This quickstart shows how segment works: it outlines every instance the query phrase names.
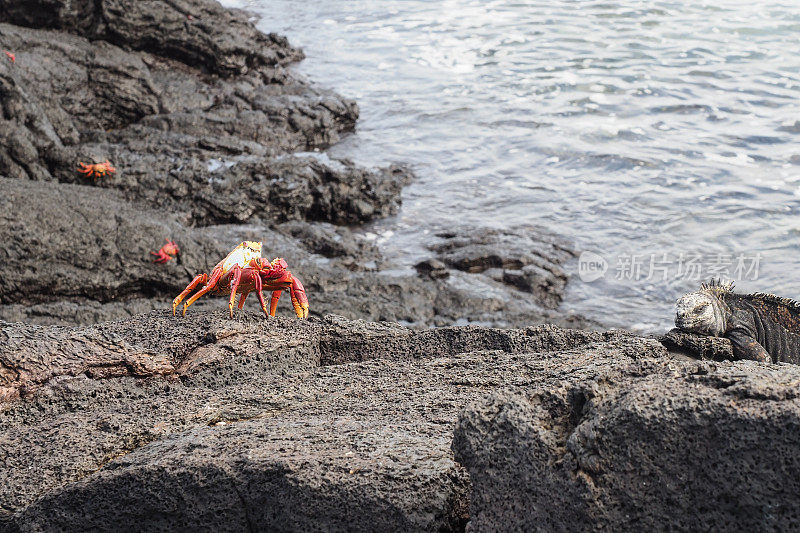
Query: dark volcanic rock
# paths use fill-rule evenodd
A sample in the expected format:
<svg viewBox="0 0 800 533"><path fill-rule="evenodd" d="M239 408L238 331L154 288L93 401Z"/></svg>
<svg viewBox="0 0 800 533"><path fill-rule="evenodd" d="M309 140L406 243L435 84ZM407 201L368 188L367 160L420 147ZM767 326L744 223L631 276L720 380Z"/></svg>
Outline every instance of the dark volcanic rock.
<svg viewBox="0 0 800 533"><path fill-rule="evenodd" d="M199 273L208 271L242 240L263 241L265 257L285 257L293 273L305 284L313 313L338 313L349 317L444 325L460 320L502 325L553 322L582 326L588 323L579 317L562 317L531 302L496 290L487 298L483 285L466 283L453 277L445 282L419 278L413 271L403 275L376 272L380 259L377 251L362 240L356 240L348 230L328 225L311 227L297 221L270 228L258 225L187 228L176 217L125 202L118 192L88 186L0 178L0 239L6 244L0 271L0 319L55 324L84 324L128 316L154 308L169 308L171 300ZM182 251L177 258L163 265L153 265L150 252L158 249L167 237L176 241ZM219 298L207 297L194 304L223 310L225 306Z"/></svg>
<svg viewBox="0 0 800 533"><path fill-rule="evenodd" d="M62 325L67 326L95 324L100 322L124 319L139 314L145 313L155 308L167 309L171 307L170 299L166 297L159 299L140 297L133 297L105 302L101 302L87 297L61 297L53 301L38 303L22 303L0 305L0 320L8 322L25 322L30 324L47 325ZM194 305L200 308L214 305L200 300Z"/></svg>
<svg viewBox="0 0 800 533"><path fill-rule="evenodd" d="M446 268L445 264L435 259L428 259L415 265L415 268L420 276L435 279L447 279L450 275Z"/></svg>
<svg viewBox="0 0 800 533"><path fill-rule="evenodd" d="M287 157L281 152L321 147L337 141L341 132L352 129L358 113L355 103L291 78L271 84L255 73L232 80L210 79L188 67L146 54L126 51L108 43L57 32L27 29L0 23L0 47L18 50L18 62L0 62L0 91L4 97L5 145L0 145L0 174L18 178L48 179L121 189L128 199L191 214L192 223L203 224L255 221L318 220L342 224L360 223L397 212L401 188L410 174L399 166L377 171L355 167L351 162L309 157ZM110 158L118 173L99 182L76 172L78 162L99 162Z"/></svg>
<svg viewBox="0 0 800 533"><path fill-rule="evenodd" d="M0 527L22 531L138 528L146 531L164 529L397 530L461 530L469 517L469 530L563 530L651 528L752 530L761 527L789 530L798 528L795 497L798 491L800 404L796 389L800 371L789 365L675 360L657 341L619 332L598 333L543 326L516 331L474 327L421 330L328 317L324 320L270 319L246 311L232 321L220 313L195 313L183 318L155 312L128 320L78 329L0 324L0 379L4 397L0 457L8 467L0 471Z"/></svg>
<svg viewBox="0 0 800 533"><path fill-rule="evenodd" d="M220 299L202 298L185 317L172 317L168 303L195 275L208 270L243 239L264 241L265 257L283 256L306 287L313 311L431 326L456 322L510 325L557 321L586 327L586 321L554 312L566 284L562 265L575 255L567 245L535 228L439 230L433 256L415 270L385 263L377 248L342 225L363 223L394 213L409 173L400 167L369 171L316 153L353 129L359 111L355 103L295 77L283 67L302 56L284 38L258 33L246 16L205 0L0 0L0 48L15 51L17 62L0 61L0 317L42 323L90 323L117 316L125 320L82 327L0 323L0 531L134 530L451 531L491 529L798 528L798 371L772 365L678 360L670 351L722 358L725 346L712 340L671 335L664 343L619 332L574 331L545 326L511 330L464 327L413 330L393 323L351 322L335 315L303 321L240 310L232 320ZM107 160L117 167L117 173L96 181L76 173L77 163ZM177 241L182 252L164 266L150 262L166 237Z"/></svg>
<svg viewBox="0 0 800 533"><path fill-rule="evenodd" d="M61 145L61 139L39 102L16 80L13 63L4 60L0 65L0 174L16 178L47 179L50 173L43 159L43 154L52 147ZM5 45L4 31L0 35L0 45Z"/></svg>
<svg viewBox="0 0 800 533"><path fill-rule="evenodd" d="M400 204L400 191L409 174L399 167L377 170L366 170L350 163L342 164L336 161L322 162L313 157L288 157L278 160L244 161L236 158L189 162L178 160L138 158L130 165L124 163L131 154L110 150L118 165L124 165L125 171L100 187L123 190L124 197L187 215L189 224L198 225L253 222L321 221L339 224L359 224L396 213ZM71 172L61 181L86 183L86 179Z"/></svg>
<svg viewBox="0 0 800 533"><path fill-rule="evenodd" d="M622 358L597 371L595 363L577 373L563 376L557 387L540 389L532 394L499 393L468 408L457 424L453 446L457 461L467 468L473 485L469 531L506 530L524 531L637 530L794 530L800 526L795 497L800 489L800 402L796 385L800 377L798 367L744 363L681 362L673 360L640 361L632 364Z"/></svg>
<svg viewBox="0 0 800 533"><path fill-rule="evenodd" d="M196 429L146 446L115 461L99 473L49 496L27 509L19 521L34 528L80 529L89 526L110 532L135 525L138 531L172 530L257 531L458 531L465 520L468 482L453 460L442 456L448 439L425 435L425 428L402 421L365 421L307 413L300 421L295 415L274 417L266 424L263 420L243 421L230 426Z"/></svg>
<svg viewBox="0 0 800 533"><path fill-rule="evenodd" d="M472 327L414 331L396 325L346 321L337 317L308 321L283 318L267 320L253 312L229 321L223 313L195 313L184 318L156 312L128 320L85 328L61 328L3 324L0 339L0 376L5 398L21 398L3 404L0 457L10 467L0 471L0 522L26 530L80 530L90 526L110 530L136 525L139 530L205 528L223 531L240 529L247 524L257 529L304 530L460 530L466 518L470 482L449 451L454 422L463 405L498 387L528 388L539 382L544 369L574 369L590 356L606 359L662 356L665 352L656 342L620 333L608 334L543 327L520 330L496 330Z"/></svg>
<svg viewBox="0 0 800 533"><path fill-rule="evenodd" d="M83 38L64 33L29 29L0 23L0 42L4 48L17 50L17 61L0 70L0 76L11 86L22 88L41 105L43 112L54 125L59 137L64 144L78 143L81 130L119 128L159 111L160 93L143 58L102 41L93 43Z"/></svg>
<svg viewBox="0 0 800 533"><path fill-rule="evenodd" d="M684 332L676 328L674 328L667 333L656 338L672 353L680 354L699 359L706 359L719 361L728 360L734 360L732 345L729 339L721 337L713 337Z"/></svg>
<svg viewBox="0 0 800 533"><path fill-rule="evenodd" d="M193 66L204 66L209 72L225 76L242 74L253 68L281 65L302 59L302 53L290 46L285 38L273 34L265 35L256 30L245 13L222 8L216 1L178 0L167 1L153 0L141 1L119 0L1 0L0 5L0 20L23 26L63 30L81 35L91 40L100 40L178 60Z"/></svg>
<svg viewBox="0 0 800 533"><path fill-rule="evenodd" d="M534 227L523 227L500 230L482 228L464 227L435 234L443 240L429 247L436 253L439 260L452 267L468 273L484 273L496 281L504 283L524 292L532 294L547 307L556 308L561 301L568 278L562 268L563 263L575 256L575 252L565 242Z"/></svg>
<svg viewBox="0 0 800 533"><path fill-rule="evenodd" d="M148 210L136 209L111 192L74 185L56 185L45 182L31 182L0 178L0 234L5 242L0 280L0 303L35 303L60 298L81 297L104 301L132 295L153 296L164 292L177 294L190 277L225 255L223 246L208 238L201 238L180 225L175 219ZM149 252L158 249L166 237L176 240L183 249L178 259L162 265L154 265Z"/></svg>

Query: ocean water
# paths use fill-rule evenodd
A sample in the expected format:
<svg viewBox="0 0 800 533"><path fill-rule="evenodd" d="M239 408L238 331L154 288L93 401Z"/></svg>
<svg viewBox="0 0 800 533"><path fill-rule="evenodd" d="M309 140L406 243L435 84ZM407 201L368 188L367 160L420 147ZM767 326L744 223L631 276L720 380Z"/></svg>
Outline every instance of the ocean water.
<svg viewBox="0 0 800 533"><path fill-rule="evenodd" d="M533 224L566 237L584 257L566 266L571 278L563 310L585 314L609 325L653 332L671 327L675 299L711 276L737 280L738 289L768 291L800 297L800 65L800 4L793 2L723 0L713 1L525 1L417 0L354 1L228 0L226 4L258 12L260 29L284 34L308 56L292 69L318 83L357 100L362 112L356 132L328 152L372 167L394 161L410 163L419 179L404 190L402 213L363 230L376 236L385 253L409 268L425 253L433 229L467 223L477 228Z"/></svg>

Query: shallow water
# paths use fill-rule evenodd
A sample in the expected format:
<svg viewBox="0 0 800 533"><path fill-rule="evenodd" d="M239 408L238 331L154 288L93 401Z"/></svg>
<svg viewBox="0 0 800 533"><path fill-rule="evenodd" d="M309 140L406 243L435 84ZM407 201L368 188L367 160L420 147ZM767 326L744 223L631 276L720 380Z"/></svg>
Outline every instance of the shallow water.
<svg viewBox="0 0 800 533"><path fill-rule="evenodd" d="M565 236L581 251L595 251L608 265L604 277L589 283L578 274L578 260L568 266L572 281L562 309L584 314L610 325L649 331L671 327L674 299L714 275L738 279L739 289L770 291L800 297L800 278L795 273L800 242L800 42L800 4L725 0L715 2L557 1L542 2L445 0L357 1L230 0L226 3L260 13L259 28L285 34L309 56L294 70L359 102L362 114L356 133L330 151L331 157L347 157L369 166L394 161L411 163L420 179L405 189L401 215L371 226L386 252L410 266L423 254L428 230L455 222L498 227L532 223Z"/></svg>

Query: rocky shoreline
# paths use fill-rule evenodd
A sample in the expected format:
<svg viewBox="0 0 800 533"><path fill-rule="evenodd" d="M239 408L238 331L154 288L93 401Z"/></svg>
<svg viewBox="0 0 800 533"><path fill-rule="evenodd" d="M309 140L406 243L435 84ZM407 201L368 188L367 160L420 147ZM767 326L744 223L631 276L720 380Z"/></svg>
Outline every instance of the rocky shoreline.
<svg viewBox="0 0 800 533"><path fill-rule="evenodd" d="M521 227L500 231L460 224L430 230L429 256L411 270L389 262L358 226L396 213L413 172L399 164L375 170L327 157L323 151L356 127L357 104L294 75L287 67L304 56L283 38L258 32L246 14L206 0L98 0L90 2L0 0L0 49L14 54L0 60L0 358L0 531L155 530L407 531L715 529L738 531L798 528L795 499L800 490L800 373L794 365L733 362L728 341L672 332L656 340L620 331L595 331L600 325L558 310L568 281L564 268L576 256L568 241L541 228ZM313 316L307 321L292 319L284 301L275 320L246 308L231 320L221 299L200 299L184 318L171 316L169 303L194 275L212 266L242 240L261 240L270 256L283 255L308 292ZM97 181L76 172L78 163L110 159L117 173ZM150 253L173 238L182 250L175 260L155 266Z"/></svg>
<svg viewBox="0 0 800 533"><path fill-rule="evenodd" d="M88 324L164 307L196 274L208 270L243 239L263 241L270 257L283 256L308 290L313 314L337 313L352 318L399 321L420 326L452 324L457 321L502 326L549 322L590 327L591 321L557 312L567 281L562 266L575 256L568 243L538 228L523 227L500 234L469 226L434 230L427 260L440 268L417 271L388 263L355 226L397 213L403 185L414 177L409 169L396 165L366 170L346 160L330 160L323 150L354 129L359 112L356 103L295 76L286 67L304 56L282 37L259 33L243 12L223 9L213 1L153 2L38 3L0 0L0 49L14 51L15 61L0 60L0 178L4 193L0 207L0 238L7 245L0 270L0 319L48 324ZM150 254L167 239L174 239L182 250L176 262L153 266ZM101 162L110 159L117 173L97 180L77 172L79 162Z"/></svg>

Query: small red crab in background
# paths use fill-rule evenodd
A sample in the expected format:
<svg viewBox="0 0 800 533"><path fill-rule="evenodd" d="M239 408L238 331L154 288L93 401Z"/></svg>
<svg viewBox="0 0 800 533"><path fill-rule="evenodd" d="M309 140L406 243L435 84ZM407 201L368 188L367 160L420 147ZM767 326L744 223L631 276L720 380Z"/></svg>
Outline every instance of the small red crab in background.
<svg viewBox="0 0 800 533"><path fill-rule="evenodd" d="M184 316L188 307L204 294L230 294L229 306L230 316L233 317L233 311L236 294L240 294L238 309L242 308L249 292L256 292L265 315L275 316L276 308L282 292L288 289L297 318L307 318L309 313L308 300L302 283L294 277L290 271L286 269L287 264L282 258L277 258L271 262L261 257L262 242L245 241L240 244L215 266L210 275L204 273L196 276L183 292L173 300L173 316L180 302L201 284L204 286L187 300L183 308ZM268 313L262 291L264 289L272 291L270 308Z"/></svg>
<svg viewBox="0 0 800 533"><path fill-rule="evenodd" d="M161 247L157 252L150 252L151 255L156 256L156 259L152 262L162 264L170 261L173 257L179 253L179 249L176 243L167 239L166 244Z"/></svg>
<svg viewBox="0 0 800 533"><path fill-rule="evenodd" d="M82 162L79 162L79 167L77 170L87 176L90 176L96 179L116 172L115 168L111 166L110 162L107 159L104 163L88 164L88 165Z"/></svg>
<svg viewBox="0 0 800 533"><path fill-rule="evenodd" d="M12 64L15 63L15 54L9 51L4 51L5 54L9 59L12 63Z"/></svg>

